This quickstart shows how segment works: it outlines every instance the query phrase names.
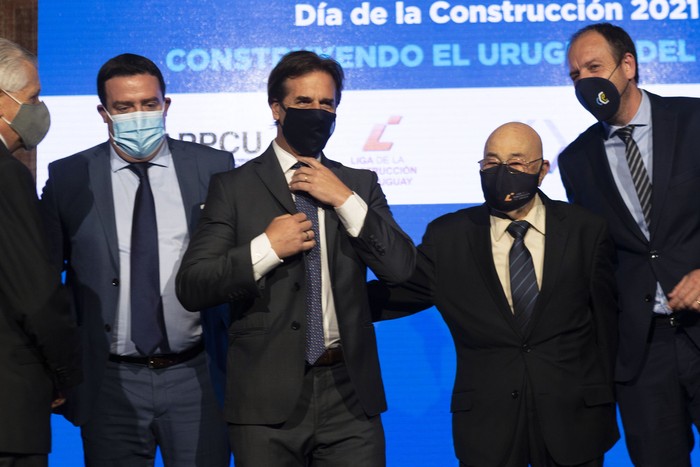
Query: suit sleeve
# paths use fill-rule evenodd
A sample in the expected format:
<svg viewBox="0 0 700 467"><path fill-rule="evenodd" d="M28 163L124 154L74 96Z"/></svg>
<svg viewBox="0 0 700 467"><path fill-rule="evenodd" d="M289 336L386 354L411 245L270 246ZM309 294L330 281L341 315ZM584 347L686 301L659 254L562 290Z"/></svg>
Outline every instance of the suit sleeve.
<svg viewBox="0 0 700 467"><path fill-rule="evenodd" d="M176 277L176 291L178 298L185 308L191 311L195 311L232 301L245 299L259 295L258 287L254 278L249 243L239 244L236 227L236 219L237 215L235 205L229 197L222 176L215 175L211 180L205 206L195 233L190 242Z"/></svg>
<svg viewBox="0 0 700 467"><path fill-rule="evenodd" d="M606 366L606 372L611 382L613 381L618 337L617 328L618 318L617 295L616 282L614 274L614 268L615 250L607 229L604 225L599 231L596 241L596 246L592 262L593 267L590 285L591 308L595 325L598 346L602 359Z"/></svg>
<svg viewBox="0 0 700 467"><path fill-rule="evenodd" d="M383 192L377 181L377 175L371 171L369 198L364 200L368 206L368 210L363 227L358 237L349 237L358 254L379 279L391 283L400 283L408 279L414 271L416 263L416 249L410 237L398 226L392 215Z"/></svg>
<svg viewBox="0 0 700 467"><path fill-rule="evenodd" d="M424 236L422 244L418 246L417 253L416 268L409 279L399 284L391 284L384 281L371 281L368 286L368 290L373 320L377 321L400 318L426 309L435 305L434 291L435 287L434 246L430 225Z"/></svg>
<svg viewBox="0 0 700 467"><path fill-rule="evenodd" d="M4 220L0 233L0 309L19 327L26 337L27 342L38 350L58 389L74 385L80 382L80 373L77 368L79 359L75 323L71 316L65 291L61 285L59 273L50 265L33 180L27 169L18 161L6 161L0 172L0 218Z"/></svg>

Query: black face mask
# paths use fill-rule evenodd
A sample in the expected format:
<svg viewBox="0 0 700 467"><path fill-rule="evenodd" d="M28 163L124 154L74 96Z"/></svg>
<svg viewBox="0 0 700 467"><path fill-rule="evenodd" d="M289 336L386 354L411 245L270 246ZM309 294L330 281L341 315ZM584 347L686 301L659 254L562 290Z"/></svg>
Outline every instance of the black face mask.
<svg viewBox="0 0 700 467"><path fill-rule="evenodd" d="M303 156L309 156L316 157L323 149L334 130L335 124L336 114L320 109L303 109L291 107L286 108L282 107L286 114L282 128L282 132L288 144L297 152Z"/></svg>
<svg viewBox="0 0 700 467"><path fill-rule="evenodd" d="M619 109L621 100L621 95L626 91L629 84L629 79L621 94L617 89L615 85L609 79L621 65L619 62L608 78L593 77L583 78L577 81L575 85L575 92L578 99L582 106L587 110L599 121L608 121L616 114Z"/></svg>
<svg viewBox="0 0 700 467"><path fill-rule="evenodd" d="M505 165L500 165L497 167L480 172L482 188L487 206L501 212L510 212L518 209L526 205L536 195L539 182L539 172L534 174L520 172L514 173L510 173Z"/></svg>
<svg viewBox="0 0 700 467"><path fill-rule="evenodd" d="M599 121L607 121L613 117L619 109L620 103L620 94L615 86L610 80L599 77L589 77L578 80L575 85L575 92L578 99L582 106L587 110Z"/></svg>

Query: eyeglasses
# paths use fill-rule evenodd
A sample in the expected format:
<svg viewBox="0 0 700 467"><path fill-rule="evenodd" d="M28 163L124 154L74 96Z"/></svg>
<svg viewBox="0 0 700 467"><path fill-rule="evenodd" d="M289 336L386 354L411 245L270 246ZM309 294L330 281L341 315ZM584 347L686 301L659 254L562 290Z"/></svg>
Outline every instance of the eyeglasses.
<svg viewBox="0 0 700 467"><path fill-rule="evenodd" d="M530 161L526 161L520 158L513 158L503 161L495 157L488 157L479 161L479 162L481 172L496 168L501 165L505 165L507 169L510 173L519 173L528 171L530 164L537 162L542 161L543 157Z"/></svg>

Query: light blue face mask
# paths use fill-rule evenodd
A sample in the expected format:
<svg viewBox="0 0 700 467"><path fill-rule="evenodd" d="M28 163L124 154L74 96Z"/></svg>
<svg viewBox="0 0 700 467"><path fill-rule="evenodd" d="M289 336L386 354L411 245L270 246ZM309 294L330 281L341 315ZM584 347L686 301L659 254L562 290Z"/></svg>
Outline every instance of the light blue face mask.
<svg viewBox="0 0 700 467"><path fill-rule="evenodd" d="M127 155L136 159L145 159L152 155L163 140L165 133L163 110L156 111L142 111L111 115L107 113L113 122L111 135L115 144Z"/></svg>

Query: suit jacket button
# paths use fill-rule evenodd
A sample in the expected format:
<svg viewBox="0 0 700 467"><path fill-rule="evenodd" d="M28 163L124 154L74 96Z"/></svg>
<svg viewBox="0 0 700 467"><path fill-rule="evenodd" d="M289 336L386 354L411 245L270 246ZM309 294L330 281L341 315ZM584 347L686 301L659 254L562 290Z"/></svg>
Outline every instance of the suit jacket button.
<svg viewBox="0 0 700 467"><path fill-rule="evenodd" d="M658 259L659 255L659 252L657 250L654 250L650 251L650 258L653 259Z"/></svg>
<svg viewBox="0 0 700 467"><path fill-rule="evenodd" d="M648 294L644 297L644 301L647 302L651 302L652 300L652 296Z"/></svg>
<svg viewBox="0 0 700 467"><path fill-rule="evenodd" d="M292 287L294 291L299 291L301 288L300 284L297 282L295 282Z"/></svg>
<svg viewBox="0 0 700 467"><path fill-rule="evenodd" d="M294 330L299 330L301 326L300 327L300 323L296 321L293 321L291 325L291 329Z"/></svg>
<svg viewBox="0 0 700 467"><path fill-rule="evenodd" d="M532 349L531 348L528 344L523 344L522 346L522 350L527 353L531 352Z"/></svg>
<svg viewBox="0 0 700 467"><path fill-rule="evenodd" d="M105 324L104 327L105 331L109 333L110 331L111 333L111 325L107 324Z"/></svg>
<svg viewBox="0 0 700 467"><path fill-rule="evenodd" d="M519 392L516 390L515 390L511 393L511 397L514 399L517 399L519 396Z"/></svg>
<svg viewBox="0 0 700 467"><path fill-rule="evenodd" d="M117 278L113 278L115 279L112 279L111 285L116 287L119 286L119 279Z"/></svg>

